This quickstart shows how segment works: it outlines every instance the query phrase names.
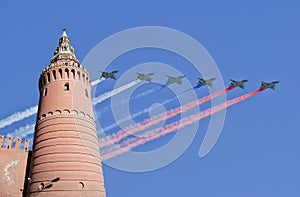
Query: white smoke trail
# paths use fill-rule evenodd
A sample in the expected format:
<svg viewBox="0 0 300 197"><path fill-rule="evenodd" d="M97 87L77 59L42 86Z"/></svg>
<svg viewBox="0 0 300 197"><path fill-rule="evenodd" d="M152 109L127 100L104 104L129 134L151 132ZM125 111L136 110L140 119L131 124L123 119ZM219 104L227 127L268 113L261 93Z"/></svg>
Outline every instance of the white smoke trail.
<svg viewBox="0 0 300 197"><path fill-rule="evenodd" d="M130 88L131 87L141 82L141 80L135 80L118 88L111 91L105 93L93 99L93 105L95 105L115 95Z"/></svg>
<svg viewBox="0 0 300 197"><path fill-rule="evenodd" d="M166 87L166 85L163 85L156 87L148 90L144 92L138 94L130 98L130 100L134 100L142 98L158 91ZM111 110L111 106L107 106L103 108L99 111L95 112L98 118L99 117L100 117L107 112ZM115 107L118 106L125 104L125 103L129 101L127 100L122 100L122 101L118 103L117 102Z"/></svg>
<svg viewBox="0 0 300 197"><path fill-rule="evenodd" d="M107 78L102 77L101 78L91 82L91 86L94 86L100 83L106 79Z"/></svg>
<svg viewBox="0 0 300 197"><path fill-rule="evenodd" d="M144 92L138 94L132 97L131 100L139 99L149 95L158 91L164 88L165 87L167 86L165 85L160 85L160 86L150 89ZM127 100L126 101L127 103Z"/></svg>
<svg viewBox="0 0 300 197"><path fill-rule="evenodd" d="M124 118L117 121L118 122L113 123L106 127L101 130L104 132L106 132L118 127L120 124L125 123L125 122L137 117L141 115L149 112L150 108L146 108L142 110L135 113ZM179 97L187 93L187 91L184 92L180 94L170 98L161 103L163 105L167 104L175 100ZM157 107L159 106L154 106L154 110ZM188 91L190 91L189 89Z"/></svg>
<svg viewBox="0 0 300 197"><path fill-rule="evenodd" d="M36 114L38 109L38 105L31 107L26 109L23 111L16 112L5 118L1 120L0 121L0 129L3 128L7 127L7 126L11 125L16 122L22 121L24 119ZM98 84L104 80L105 80L105 78L101 78L96 80L90 83L92 84L90 85L94 86Z"/></svg>
<svg viewBox="0 0 300 197"><path fill-rule="evenodd" d="M6 134L8 135L6 136L17 137L22 137L20 138L26 137L26 136L34 133L35 128L35 124L28 124L28 125L17 128L14 132Z"/></svg>
<svg viewBox="0 0 300 197"><path fill-rule="evenodd" d="M37 113L38 108L37 104L36 106L32 107L20 112L16 112L4 119L0 120L0 129L10 125L16 122L20 121L33 115Z"/></svg>

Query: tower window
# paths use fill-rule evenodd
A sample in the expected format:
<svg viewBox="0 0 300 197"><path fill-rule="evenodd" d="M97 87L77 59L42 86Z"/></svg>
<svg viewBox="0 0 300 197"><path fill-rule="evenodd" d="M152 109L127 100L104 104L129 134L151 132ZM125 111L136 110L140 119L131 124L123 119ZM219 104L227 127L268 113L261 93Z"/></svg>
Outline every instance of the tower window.
<svg viewBox="0 0 300 197"><path fill-rule="evenodd" d="M50 82L50 73L47 73L47 81Z"/></svg>
<svg viewBox="0 0 300 197"><path fill-rule="evenodd" d="M45 88L43 92L43 96L46 96L47 94L47 88Z"/></svg>
<svg viewBox="0 0 300 197"><path fill-rule="evenodd" d="M46 84L46 78L47 77L43 76L43 83Z"/></svg>
<svg viewBox="0 0 300 197"><path fill-rule="evenodd" d="M64 91L69 91L69 83L65 83L64 86Z"/></svg>
<svg viewBox="0 0 300 197"><path fill-rule="evenodd" d="M53 77L55 81L56 79L56 72L57 71L53 70Z"/></svg>
<svg viewBox="0 0 300 197"><path fill-rule="evenodd" d="M89 96L87 89L85 89L85 92L87 99Z"/></svg>
<svg viewBox="0 0 300 197"><path fill-rule="evenodd" d="M77 71L78 80L80 80L80 73L81 72Z"/></svg>
<svg viewBox="0 0 300 197"><path fill-rule="evenodd" d="M66 75L68 79L69 77L69 70L67 69L65 69Z"/></svg>
<svg viewBox="0 0 300 197"><path fill-rule="evenodd" d="M61 79L62 77L62 69L59 69L59 73Z"/></svg>
<svg viewBox="0 0 300 197"><path fill-rule="evenodd" d="M75 70L73 68L71 71L73 79L75 79Z"/></svg>

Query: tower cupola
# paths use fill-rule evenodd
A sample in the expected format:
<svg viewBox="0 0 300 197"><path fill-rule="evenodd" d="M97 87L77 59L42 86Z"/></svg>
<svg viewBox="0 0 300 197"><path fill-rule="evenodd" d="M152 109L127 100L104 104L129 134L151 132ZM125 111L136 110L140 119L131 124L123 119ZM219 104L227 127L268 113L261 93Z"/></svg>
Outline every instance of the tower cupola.
<svg viewBox="0 0 300 197"><path fill-rule="evenodd" d="M54 53L54 58L53 56L52 61L55 61L57 59L66 59L64 58L72 59L76 59L74 60L78 61L75 54L74 49L71 45L70 42L70 38L67 36L66 29L65 27L63 30L62 28L62 34L59 40L59 43Z"/></svg>

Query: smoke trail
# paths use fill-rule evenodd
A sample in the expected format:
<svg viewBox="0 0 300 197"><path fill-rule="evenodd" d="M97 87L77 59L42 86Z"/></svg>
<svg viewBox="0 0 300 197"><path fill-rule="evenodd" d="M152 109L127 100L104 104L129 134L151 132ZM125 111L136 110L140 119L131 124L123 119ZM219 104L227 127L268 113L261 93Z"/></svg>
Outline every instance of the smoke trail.
<svg viewBox="0 0 300 197"><path fill-rule="evenodd" d="M16 137L26 137L26 136L34 133L35 125L36 124L28 124L28 125L21 127L18 128L11 133L8 133L7 136Z"/></svg>
<svg viewBox="0 0 300 197"><path fill-rule="evenodd" d="M209 95L195 101L188 103L184 105L160 114L145 120L142 122L132 125L127 126L124 130L121 130L100 140L100 147L102 147L107 146L120 141L128 136L143 130L160 122L175 116L179 114L189 110L212 99L225 93L233 89L235 87L231 86L227 88L214 93L214 94Z"/></svg>
<svg viewBox="0 0 300 197"><path fill-rule="evenodd" d="M12 124L16 122L20 121L33 115L37 113L38 108L37 104L36 106L29 108L23 111L13 113L13 114L4 119L0 120L0 128L3 128Z"/></svg>
<svg viewBox="0 0 300 197"><path fill-rule="evenodd" d="M4 128L16 122L22 121L24 119L36 114L38 109L38 105L31 107L26 109L23 111L16 112L5 118L1 120L0 121L0 129L3 128ZM105 78L101 78L91 82L92 87L93 86L96 85L105 80Z"/></svg>
<svg viewBox="0 0 300 197"><path fill-rule="evenodd" d="M212 108L210 108L202 112L195 114L183 119L164 126L163 128L159 129L155 129L148 132L147 133L153 134L146 137L138 138L140 137L130 138L124 141L116 147L117 146L113 146L109 148L108 148L103 152L102 159L106 160L126 152L140 145L144 144L149 141L159 138L169 133L177 131L179 129L196 122L221 110L225 108L229 107L242 101L253 96L258 93L264 90L264 88L259 89L251 92L237 98L230 100Z"/></svg>
<svg viewBox="0 0 300 197"><path fill-rule="evenodd" d="M135 80L118 88L111 91L105 93L93 99L93 105L95 105L115 95L130 88L131 87L141 82L141 80Z"/></svg>
<svg viewBox="0 0 300 197"><path fill-rule="evenodd" d="M160 86L150 89L144 92L138 94L134 96L129 100L132 100L139 99L154 93L162 89L167 87L167 85L160 85Z"/></svg>
<svg viewBox="0 0 300 197"><path fill-rule="evenodd" d="M103 77L101 77L101 78L91 82L91 86L94 86L100 83L105 80L107 79Z"/></svg>
<svg viewBox="0 0 300 197"><path fill-rule="evenodd" d="M130 98L130 100L134 100L139 99L154 93L168 86L166 85L160 85L160 86L150 89L144 92L138 94ZM101 115L111 110L111 107L109 106L107 106L101 109L101 111L97 112L96 112L98 117L101 117ZM116 104L116 106L118 106L122 105L127 102L129 101L127 100L122 100L122 101Z"/></svg>
<svg viewBox="0 0 300 197"><path fill-rule="evenodd" d="M102 129L103 132L106 132L119 126L119 124L123 123L139 116L145 113L148 113L150 108L146 108L142 110L126 117L122 119L118 120L118 122L113 123L110 125ZM175 100L179 97L182 96L188 92L194 89L198 89L203 86L196 86L196 87L186 90L178 95L176 95L168 99L161 103L163 105L167 104ZM103 109L101 109L101 111L100 116L103 113L107 112L111 108L108 106ZM153 108L156 109L154 108L159 107L157 106Z"/></svg>

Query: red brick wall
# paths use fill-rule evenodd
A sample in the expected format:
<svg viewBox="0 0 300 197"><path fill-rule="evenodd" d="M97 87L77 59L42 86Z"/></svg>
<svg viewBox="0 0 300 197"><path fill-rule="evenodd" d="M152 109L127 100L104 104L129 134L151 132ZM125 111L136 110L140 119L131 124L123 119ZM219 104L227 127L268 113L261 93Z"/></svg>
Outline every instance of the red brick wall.
<svg viewBox="0 0 300 197"><path fill-rule="evenodd" d="M20 148L19 143L21 143L21 139L17 138L16 148L12 148L13 138L7 138L7 141L4 147L1 141L4 137L0 135L0 146L1 144L0 153L0 197L21 197L24 189L24 184L27 164L28 156L28 152ZM29 144L29 141L25 142Z"/></svg>

